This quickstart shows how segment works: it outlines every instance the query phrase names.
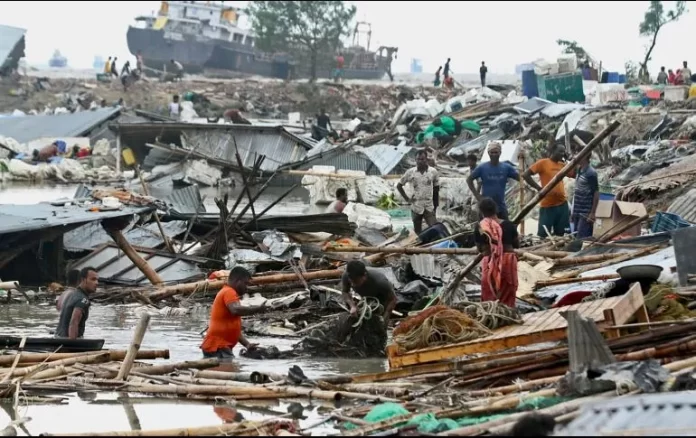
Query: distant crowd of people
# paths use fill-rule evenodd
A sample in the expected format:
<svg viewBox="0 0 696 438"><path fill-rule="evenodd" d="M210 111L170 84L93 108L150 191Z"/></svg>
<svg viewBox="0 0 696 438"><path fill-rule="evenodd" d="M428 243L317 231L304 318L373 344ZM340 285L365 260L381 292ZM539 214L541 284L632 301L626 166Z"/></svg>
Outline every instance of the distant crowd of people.
<svg viewBox="0 0 696 438"><path fill-rule="evenodd" d="M665 67L663 65L657 77L657 83L664 85L691 85L696 79L689 67L687 61L683 61L683 67L675 71L671 70L665 71Z"/></svg>
<svg viewBox="0 0 696 438"><path fill-rule="evenodd" d="M447 88L454 88L454 80L451 74L453 73L451 69L450 64L451 59L449 57L444 66L444 72L442 66L439 66L435 74L435 78L432 84L436 87L439 87L441 85ZM486 78L488 70L486 64L485 66L485 61L482 61L479 70L481 87L486 87ZM440 81L441 73L444 78L443 82Z"/></svg>

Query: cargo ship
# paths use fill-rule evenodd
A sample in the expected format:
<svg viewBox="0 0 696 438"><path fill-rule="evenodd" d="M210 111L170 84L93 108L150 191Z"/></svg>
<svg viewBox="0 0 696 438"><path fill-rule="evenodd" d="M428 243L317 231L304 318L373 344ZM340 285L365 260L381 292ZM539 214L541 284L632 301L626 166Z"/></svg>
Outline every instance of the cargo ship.
<svg viewBox="0 0 696 438"><path fill-rule="evenodd" d="M49 66L53 68L63 68L67 66L68 62L67 58L61 55L60 51L56 49L49 61Z"/></svg>
<svg viewBox="0 0 696 438"><path fill-rule="evenodd" d="M252 30L239 27L239 20L243 13L241 9L226 5L222 2L162 1L160 9L156 15L136 17L136 25L128 27L127 42L130 53L135 56L141 53L145 67L158 71L171 70L170 61L174 59L181 63L187 73L200 73L206 70L223 70L242 74L287 79L307 78L310 74L310 66L305 61L302 51L290 54L277 53L273 54L264 53L256 49ZM392 47L381 47L375 52L370 50L371 26L367 23L357 23L353 33L353 45L339 50L345 60L343 78L371 80L383 78L391 64L392 55L397 49ZM317 65L317 78L331 78L337 54L323 54ZM359 45L361 36L367 36L367 47ZM367 24L370 30L363 30Z"/></svg>

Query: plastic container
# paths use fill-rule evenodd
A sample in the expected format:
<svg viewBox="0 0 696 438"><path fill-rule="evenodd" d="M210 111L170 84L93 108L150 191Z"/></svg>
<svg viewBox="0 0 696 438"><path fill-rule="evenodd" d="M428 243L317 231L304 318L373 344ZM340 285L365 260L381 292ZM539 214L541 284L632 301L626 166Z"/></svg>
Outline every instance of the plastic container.
<svg viewBox="0 0 696 438"><path fill-rule="evenodd" d="M619 73L617 72L608 72L607 83L619 83Z"/></svg>
<svg viewBox="0 0 696 438"><path fill-rule="evenodd" d="M612 201L615 199L615 195L611 193L601 192L600 193L599 199L600 201L605 200Z"/></svg>
<svg viewBox="0 0 696 438"><path fill-rule="evenodd" d="M651 229L651 233L655 233L669 231L692 226L691 222L687 222L678 215L672 213L662 212L657 212L654 219Z"/></svg>
<svg viewBox="0 0 696 438"><path fill-rule="evenodd" d="M523 95L530 99L538 96L538 90L537 77L534 70L527 70L522 72L522 91Z"/></svg>
<svg viewBox="0 0 696 438"><path fill-rule="evenodd" d="M619 83L621 84L625 84L626 82L626 75L624 74L620 74L619 77Z"/></svg>
<svg viewBox="0 0 696 438"><path fill-rule="evenodd" d="M122 155L124 162L126 166L132 166L136 164L136 160L132 150L130 148L126 148L122 150Z"/></svg>

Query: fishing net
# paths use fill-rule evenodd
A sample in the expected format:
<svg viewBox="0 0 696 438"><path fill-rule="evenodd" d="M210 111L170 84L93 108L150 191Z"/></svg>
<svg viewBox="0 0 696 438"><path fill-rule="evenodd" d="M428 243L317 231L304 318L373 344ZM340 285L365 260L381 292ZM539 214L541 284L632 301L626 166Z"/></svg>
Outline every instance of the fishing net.
<svg viewBox="0 0 696 438"><path fill-rule="evenodd" d="M308 354L314 357L347 357L351 358L360 357L385 357L385 351L387 340L387 332L382 316L385 310L375 298L367 297L358 304L358 315L343 314L336 320L328 321L324 324L315 328L299 343L294 346L294 350L299 353Z"/></svg>
<svg viewBox="0 0 696 438"><path fill-rule="evenodd" d="M490 330L494 330L508 325L523 324L523 321L518 310L510 307L497 301L485 301L480 303L468 302L461 302L451 307L466 314L473 319L477 321L482 325Z"/></svg>
<svg viewBox="0 0 696 438"><path fill-rule="evenodd" d="M394 341L403 351L408 351L440 345L464 342L474 340L492 333L489 329L463 312L444 306L434 306L413 317L406 319L394 330Z"/></svg>
<svg viewBox="0 0 696 438"><path fill-rule="evenodd" d="M667 321L687 319L696 317L696 312L690 310L678 301L679 298L670 285L662 284L654 284L651 288L649 293L645 296L644 301L647 310L651 321Z"/></svg>

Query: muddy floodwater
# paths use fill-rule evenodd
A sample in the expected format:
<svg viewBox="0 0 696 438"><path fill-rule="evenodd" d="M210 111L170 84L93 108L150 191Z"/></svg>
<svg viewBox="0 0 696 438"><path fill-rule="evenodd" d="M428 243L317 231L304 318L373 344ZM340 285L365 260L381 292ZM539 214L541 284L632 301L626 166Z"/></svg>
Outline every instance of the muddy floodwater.
<svg viewBox="0 0 696 438"><path fill-rule="evenodd" d="M206 426L222 424L224 416L233 413L231 407L217 406L212 402L196 402L184 400L157 399L137 394L107 393L99 391L55 395L65 400L62 404L22 405L20 400L19 415L31 418L18 433L36 435L43 433L69 433L159 429ZM170 349L170 362L202 359L199 347L202 340L200 333L207 325L209 308L205 308L191 315L174 317L153 316L141 348L146 349ZM387 366L386 360L338 359L274 360L257 361L239 358L235 362L241 371L285 373L291 365L299 365L308 377L315 378L325 375L370 373L384 371ZM109 306L93 305L87 325L85 338L105 338L105 349L127 349L142 307L137 305ZM14 304L0 307L0 333L7 335L48 336L55 328L59 314L52 304ZM47 187L2 184L0 188L0 204L30 204L74 196L75 186L58 185ZM245 401L234 408L247 419L269 418L287 413L288 399L278 402L265 400L258 402ZM294 215L322 212L324 208L309 205L305 190L299 190L287 198L282 204L270 211L270 215ZM300 422L303 427L317 422L322 416L316 411L319 406L331 406L324 402L299 400L305 407L304 415L308 418ZM283 350L290 349L297 339L262 338L249 336L251 341L266 346L274 345ZM13 420L12 406L3 406L0 410L0 430ZM216 189L204 189L205 203L209 211L215 211L213 198L222 194ZM257 211L274 201L277 195L269 192L257 201ZM333 430L329 425L312 428L313 435L330 434ZM230 193L230 199L235 199L236 194ZM152 362L165 363L169 361L158 360ZM239 346L234 353L239 357Z"/></svg>

